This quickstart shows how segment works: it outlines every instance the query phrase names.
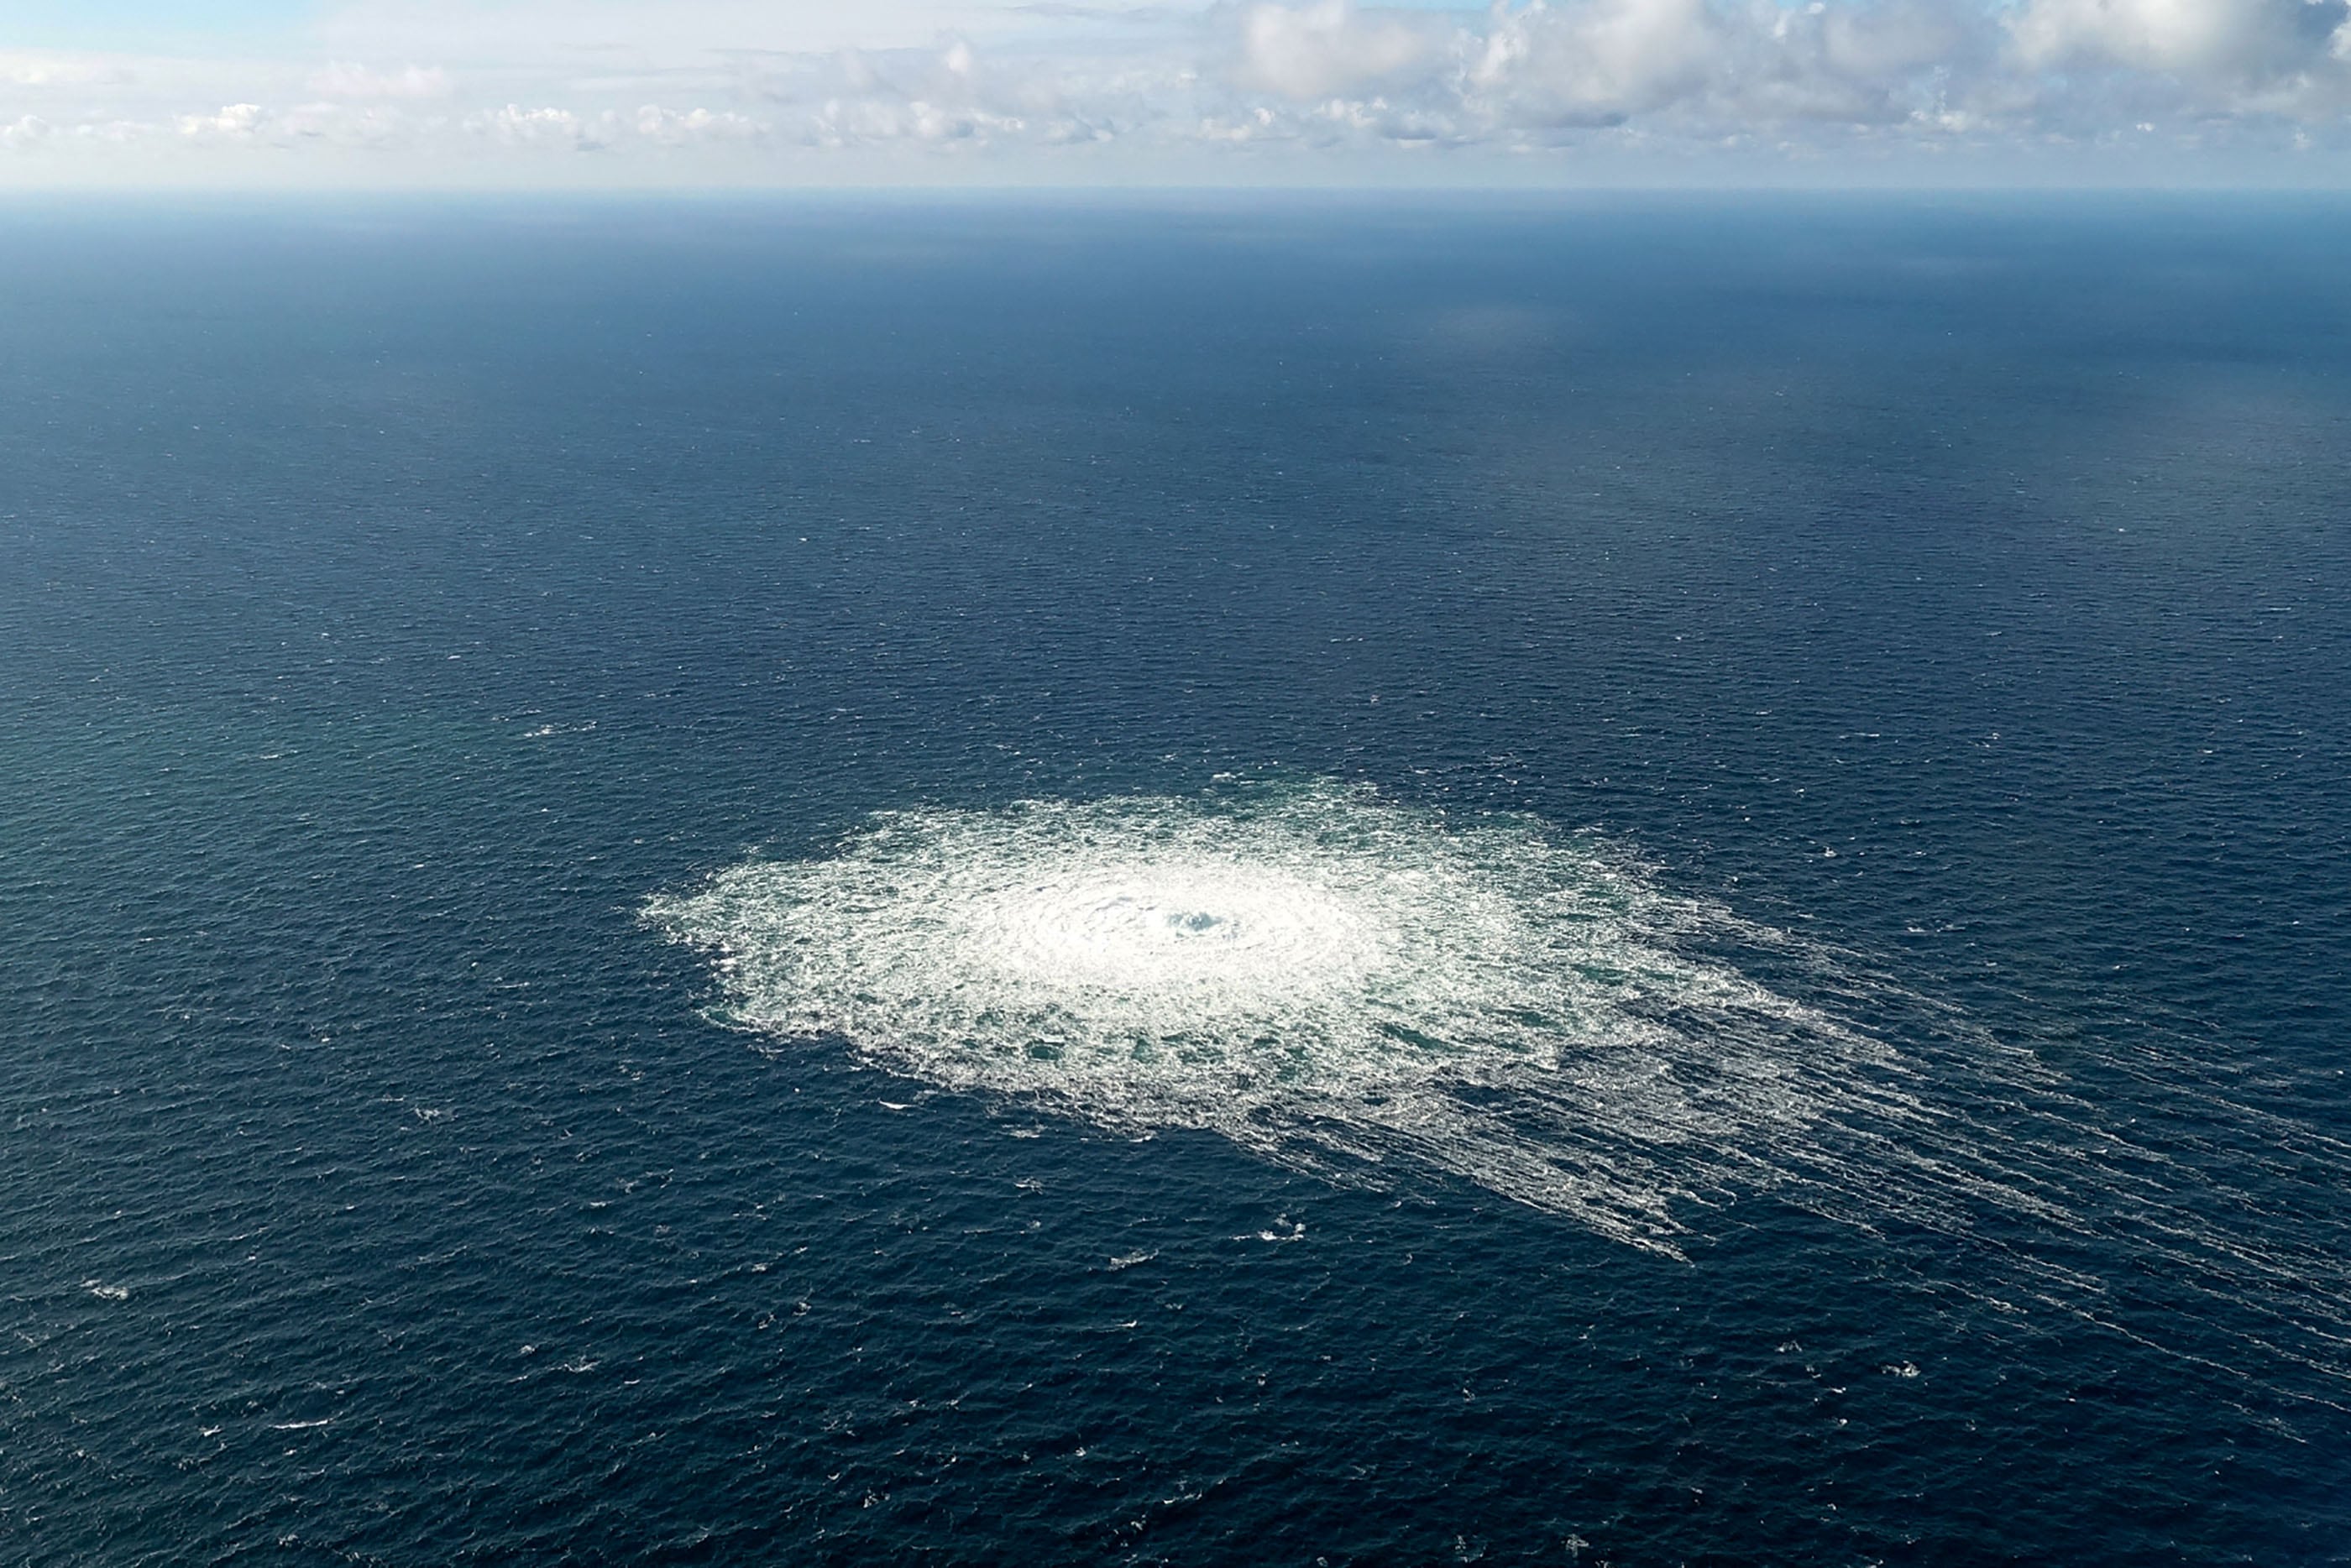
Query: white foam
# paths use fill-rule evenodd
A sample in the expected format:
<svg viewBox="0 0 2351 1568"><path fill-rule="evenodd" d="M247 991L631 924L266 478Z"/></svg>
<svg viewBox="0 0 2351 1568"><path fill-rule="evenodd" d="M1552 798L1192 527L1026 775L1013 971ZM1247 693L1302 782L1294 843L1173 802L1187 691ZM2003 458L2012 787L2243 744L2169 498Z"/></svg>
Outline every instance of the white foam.
<svg viewBox="0 0 2351 1568"><path fill-rule="evenodd" d="M730 1023L781 1041L842 1040L871 1063L952 1089L1008 1096L1118 1130L1206 1127L1273 1160L1357 1181L1401 1166L1439 1169L1628 1241L1672 1251L1689 1207L1795 1176L1830 1183L1855 1149L1822 1144L1810 1128L1915 1116L1887 1047L1823 1012L1692 953L1690 938L1732 931L1766 944L1789 940L1660 889L1645 871L1601 845L1512 816L1457 820L1337 785L1187 799L1152 797L881 815L819 860L741 865L691 896L655 900L653 918L719 958Z"/></svg>
<svg viewBox="0 0 2351 1568"><path fill-rule="evenodd" d="M2281 1211L2254 1194L2298 1191L2312 1171L2351 1169L2351 1145L2238 1100L2189 1053L2111 1054L2082 1062L2128 1090L2113 1111L1948 1010L1810 942L1681 894L1606 843L1514 816L1450 817L1334 784L1275 788L1224 780L1219 794L881 814L815 860L742 865L648 910L672 935L711 951L727 1020L782 1050L844 1043L862 1061L951 1090L1001 1097L1126 1133L1202 1128L1280 1164L1364 1185L1439 1172L1641 1247L1675 1254L1709 1209L1761 1189L1877 1232L1928 1231L1949 1287L2007 1316L2055 1308L2230 1373L2196 1348L2213 1324L2118 1322L2093 1257L2173 1282L2232 1314L2231 1354L2331 1406L2351 1380L2351 1250L2339 1210ZM2227 1131L2251 1166L2226 1179L2133 1126L2156 1107ZM1831 1011L1898 1019L1899 1052ZM1287 1217L1242 1241L1297 1241L1306 1228ZM1971 1235L1965 1265L1950 1265L1944 1243Z"/></svg>

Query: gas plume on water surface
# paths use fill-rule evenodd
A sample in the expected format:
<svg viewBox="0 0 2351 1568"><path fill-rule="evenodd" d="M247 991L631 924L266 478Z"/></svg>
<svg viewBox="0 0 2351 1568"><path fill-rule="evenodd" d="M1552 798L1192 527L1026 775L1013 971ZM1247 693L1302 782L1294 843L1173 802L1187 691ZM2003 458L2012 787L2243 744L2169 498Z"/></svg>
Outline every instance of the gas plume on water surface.
<svg viewBox="0 0 2351 1568"><path fill-rule="evenodd" d="M841 1039L869 1062L947 1088L1014 1096L1112 1129L1207 1128L1273 1160L1359 1181L1398 1168L1442 1171L1631 1243L1673 1251L1691 1207L1789 1182L1832 1189L1885 1177L1853 1168L1922 1115L1897 1053L1823 1010L1774 992L1695 947L1792 942L1701 901L1667 894L1646 870L1603 843L1509 815L1456 816L1395 804L1365 790L1321 784L1203 797L1030 802L995 811L920 810L878 815L820 860L743 865L650 911L672 934L721 955L728 1022L777 1040Z"/></svg>

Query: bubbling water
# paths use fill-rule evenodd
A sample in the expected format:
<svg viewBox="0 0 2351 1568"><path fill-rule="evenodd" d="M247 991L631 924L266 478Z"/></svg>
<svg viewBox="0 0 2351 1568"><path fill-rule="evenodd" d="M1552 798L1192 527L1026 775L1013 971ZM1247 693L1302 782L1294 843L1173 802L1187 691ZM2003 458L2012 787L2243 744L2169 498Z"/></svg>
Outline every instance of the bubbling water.
<svg viewBox="0 0 2351 1568"><path fill-rule="evenodd" d="M2160 1344L2160 1320L2116 1321L2106 1266L2180 1292L2198 1320L2231 1321L2234 1353L2296 1394L2339 1408L2351 1379L2351 1254L2335 1209L2300 1211L2307 1235L2275 1237L2277 1196L2351 1161L2340 1140L2237 1101L2188 1054L2084 1060L2119 1097L2110 1109L1958 1015L1825 948L1680 894L1605 843L1511 815L1450 816L1333 784L1145 798L879 814L820 859L741 865L648 909L659 926L719 958L725 1019L782 1049L841 1042L863 1062L946 1088L1019 1102L1127 1134L1207 1129L1266 1159L1344 1183L1390 1187L1427 1174L1461 1180L1644 1249L1680 1256L1701 1214L1762 1190L1895 1243L1916 1237L1918 1266L2003 1321L2045 1307ZM2138 1137L2140 1117L2227 1137L2248 1170L2217 1181L2204 1143ZM1889 1019L1899 1052L1848 1018Z"/></svg>
<svg viewBox="0 0 2351 1568"><path fill-rule="evenodd" d="M1508 815L1457 820L1349 788L1321 786L1225 798L1032 802L997 811L910 811L878 815L821 860L741 865L689 896L655 900L651 914L674 935L724 955L728 1022L779 1041L841 1039L868 1062L948 1088L1011 1096L1123 1132L1204 1127L1280 1163L1361 1182L1412 1168L1441 1171L1634 1243L1673 1251L1685 1209L1855 1158L1851 1137L1832 1150L1810 1128L1914 1118L1893 1052L1834 1018L1687 950L1691 936L1729 932L1784 948L1789 940L1660 891L1644 870L1598 844Z"/></svg>
<svg viewBox="0 0 2351 1568"><path fill-rule="evenodd" d="M1271 868L1208 861L1173 862L1163 857L1091 868L1075 877L1048 878L973 900L966 930L973 944L1008 974L1026 974L1038 983L1113 989L1134 994L1173 991L1204 1009L1263 1007L1311 986L1345 985L1382 957L1380 930L1365 911L1316 882Z"/></svg>

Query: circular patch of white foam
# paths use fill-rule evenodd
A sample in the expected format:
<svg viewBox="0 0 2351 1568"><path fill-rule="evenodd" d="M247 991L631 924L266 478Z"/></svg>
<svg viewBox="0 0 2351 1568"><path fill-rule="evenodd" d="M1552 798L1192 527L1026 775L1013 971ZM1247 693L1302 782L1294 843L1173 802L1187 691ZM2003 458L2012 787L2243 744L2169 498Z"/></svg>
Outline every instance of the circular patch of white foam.
<svg viewBox="0 0 2351 1568"><path fill-rule="evenodd" d="M1204 1127L1282 1163L1361 1181L1399 1166L1440 1169L1629 1241L1671 1250L1686 1206L1854 1159L1811 1135L1823 1119L1909 1118L1886 1048L1820 1012L1686 950L1684 939L1736 926L1724 912L1663 894L1646 872L1600 846L1514 816L1455 819L1338 785L1207 798L1143 797L881 814L820 859L740 865L693 895L655 899L650 914L674 935L721 955L728 1022L779 1041L842 1040L871 1063L952 1089L1011 1096L1123 1132Z"/></svg>
<svg viewBox="0 0 2351 1568"><path fill-rule="evenodd" d="M1652 873L1590 836L1560 835L1523 816L1447 816L1334 784L1146 798L880 814L818 859L742 865L648 909L654 921L719 960L726 1020L782 1048L842 1042L865 1062L950 1089L1013 1099L1134 1136L1173 1127L1208 1129L1264 1158L1343 1181L1384 1185L1405 1171L1442 1172L1634 1244L1672 1253L1698 1211L1761 1188L1877 1232L1933 1235L1934 1272L2001 1314L2047 1306L2107 1323L2105 1287L2080 1265L2105 1248L2248 1322L2237 1349L2289 1379L2350 1380L2351 1280L2338 1246L2276 1235L2273 1214L2070 1093L2022 1051L1806 942L1667 889ZM2340 1142L2230 1099L2184 1055L2155 1074L2129 1061L2140 1094L2238 1129L2246 1148L2278 1150L2273 1192L2342 1161ZM1902 1054L1815 1005L1757 981L1738 964L1903 1023ZM1965 1237L1967 1263L1953 1269L1947 1246Z"/></svg>

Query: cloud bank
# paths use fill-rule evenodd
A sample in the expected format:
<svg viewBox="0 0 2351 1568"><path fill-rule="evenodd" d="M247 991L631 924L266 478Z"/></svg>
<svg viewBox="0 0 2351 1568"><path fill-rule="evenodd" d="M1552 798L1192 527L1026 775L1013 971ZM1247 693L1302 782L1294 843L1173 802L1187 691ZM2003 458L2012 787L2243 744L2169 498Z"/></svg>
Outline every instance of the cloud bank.
<svg viewBox="0 0 2351 1568"><path fill-rule="evenodd" d="M1232 0L1179 5L875 0L858 6L723 0L366 1L238 53L162 55L0 48L0 182L800 183L833 181L1331 179L1544 182L1604 177L1610 168L1707 170L1731 161L1844 174L1875 167L2060 165L2159 180L2167 167L2233 160L2311 183L2342 183L2351 146L2351 5L2334 0L1506 0L1482 11L1388 6L1343 0Z"/></svg>

